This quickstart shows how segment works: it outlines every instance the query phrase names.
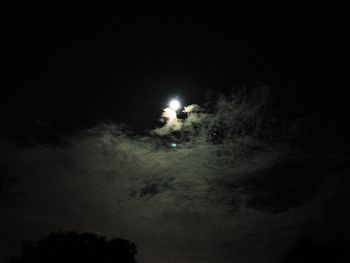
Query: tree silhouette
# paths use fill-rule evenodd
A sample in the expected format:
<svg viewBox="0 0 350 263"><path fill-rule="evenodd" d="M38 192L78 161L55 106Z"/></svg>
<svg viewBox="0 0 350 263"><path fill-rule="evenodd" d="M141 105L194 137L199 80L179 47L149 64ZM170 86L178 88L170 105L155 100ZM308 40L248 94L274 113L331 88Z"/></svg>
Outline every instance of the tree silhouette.
<svg viewBox="0 0 350 263"><path fill-rule="evenodd" d="M79 262L90 263L94 262L109 263L136 263L134 257L137 252L135 244L127 240L115 238L108 240L104 237L100 237L94 234L88 233L81 234L74 232L55 232L38 242L23 242L20 255L11 259L9 263L48 263Z"/></svg>

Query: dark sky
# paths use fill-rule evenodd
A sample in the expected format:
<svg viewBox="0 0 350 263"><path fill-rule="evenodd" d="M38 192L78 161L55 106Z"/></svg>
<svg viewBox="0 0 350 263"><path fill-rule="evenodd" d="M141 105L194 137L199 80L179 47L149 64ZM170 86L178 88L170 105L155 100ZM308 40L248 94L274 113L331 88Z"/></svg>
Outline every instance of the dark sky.
<svg viewBox="0 0 350 263"><path fill-rule="evenodd" d="M309 238L323 245L338 239L344 246L349 244L346 212L349 207L349 165L348 84L346 66L349 40L344 12L327 7L244 7L239 4L226 8L177 6L160 10L150 7L142 8L72 3L64 6L52 0L46 4L7 5L1 8L1 60L0 207L0 260L15 252L22 240L36 240L52 231L63 230L85 231L132 240L138 245L138 262L281 262L297 238ZM172 97L179 97L184 105L198 104L202 109L181 117L181 130L174 132L159 121L162 111ZM155 128L162 126L168 133L159 135ZM168 147L176 141L178 148Z"/></svg>
<svg viewBox="0 0 350 263"><path fill-rule="evenodd" d="M321 110L326 101L334 107L340 104L333 101L343 97L341 88L345 73L341 65L345 52L345 19L331 10L281 8L275 11L257 7L253 10L237 5L229 9L201 8L180 12L180 7L167 9L163 12L137 11L114 6L73 4L64 7L54 1L44 5L13 6L3 10L2 31L3 57L1 61L3 76L1 80L3 89L2 106L3 119L10 121L34 119L51 120L65 126L83 125L103 119L125 122L137 128L152 128L160 107L164 107L170 96L178 95L188 103L203 102L205 91L210 90L229 92L234 85L255 85L256 81L272 86L278 105L289 114L300 114L307 110ZM143 107L143 112L130 112L130 108Z"/></svg>

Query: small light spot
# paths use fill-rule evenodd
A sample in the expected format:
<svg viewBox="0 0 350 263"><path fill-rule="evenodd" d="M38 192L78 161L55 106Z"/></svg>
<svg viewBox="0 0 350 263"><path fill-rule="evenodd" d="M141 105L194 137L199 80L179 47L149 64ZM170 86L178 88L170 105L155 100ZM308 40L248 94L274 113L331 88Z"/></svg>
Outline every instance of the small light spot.
<svg viewBox="0 0 350 263"><path fill-rule="evenodd" d="M172 143L171 142L170 147L175 148L177 147L177 144L176 143Z"/></svg>

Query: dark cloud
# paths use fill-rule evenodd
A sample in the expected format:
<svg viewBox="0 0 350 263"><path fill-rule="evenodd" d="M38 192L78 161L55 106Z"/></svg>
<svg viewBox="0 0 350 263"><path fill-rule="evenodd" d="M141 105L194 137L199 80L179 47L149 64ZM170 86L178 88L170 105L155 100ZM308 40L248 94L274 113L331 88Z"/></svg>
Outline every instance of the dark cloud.
<svg viewBox="0 0 350 263"><path fill-rule="evenodd" d="M11 186L1 187L1 242L8 251L18 246L21 239L31 239L59 229L92 232L134 240L139 247L139 262L177 262L181 261L202 262L272 262L279 259L291 244L294 237L307 226L318 227L312 222L317 218L320 223L325 215L316 208L321 207L330 194L325 184L331 179L317 176L322 169L317 162L310 163L310 154L290 143L298 126L292 123L284 124L276 121L269 109L269 88L262 86L252 90L239 89L228 96L212 95L209 102L183 118L181 130L161 135L151 134L143 136L130 133L124 126L102 124L94 128L61 138L62 144L44 144L36 142L30 146L20 146L13 141L1 140L2 172L6 174L0 183L14 182ZM168 146L173 142L177 143L176 149Z"/></svg>

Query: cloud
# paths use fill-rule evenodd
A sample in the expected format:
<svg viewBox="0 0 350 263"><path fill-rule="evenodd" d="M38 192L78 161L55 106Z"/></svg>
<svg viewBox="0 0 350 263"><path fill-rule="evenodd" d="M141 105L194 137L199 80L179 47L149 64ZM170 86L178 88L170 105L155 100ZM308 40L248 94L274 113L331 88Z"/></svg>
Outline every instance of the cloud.
<svg viewBox="0 0 350 263"><path fill-rule="evenodd" d="M254 189L254 178L263 178L267 172L291 162L307 163L307 159L276 135L282 131L273 121L268 112L269 92L265 86L251 92L243 91L227 96L221 96L204 106L192 105L186 107L184 119L174 118L173 113L165 109L162 116L167 122L148 136L134 135L121 125L102 125L63 138L64 145L43 145L38 143L35 147L19 146L9 141L2 140L1 161L6 167L7 178L13 178L17 184L2 191L3 200L1 233L11 233L12 239L4 239L9 244L17 245L19 239L36 237L58 229L94 232L112 236L117 236L135 241L139 248L139 256L146 262L178 262L175 260L191 260L201 262L212 262L215 257L217 262L225 262L234 258L241 262L260 262L261 258L279 256L281 247L287 246L286 237L294 235L299 223L298 212L308 216L307 204L303 206L305 200L295 203L282 203L284 209L271 213L274 203L268 201L269 189L265 184L275 184L276 182L260 180ZM179 147L172 148L168 145L175 141ZM277 250L263 252L275 245ZM270 229L278 229L272 236ZM280 180L275 176L273 180Z"/></svg>
<svg viewBox="0 0 350 263"><path fill-rule="evenodd" d="M165 108L163 111L161 118L161 121L165 123L163 127L157 128L153 130L154 133L160 135L167 135L174 131L180 131L182 127L182 120L178 118L177 119L177 115L176 111L171 108Z"/></svg>

